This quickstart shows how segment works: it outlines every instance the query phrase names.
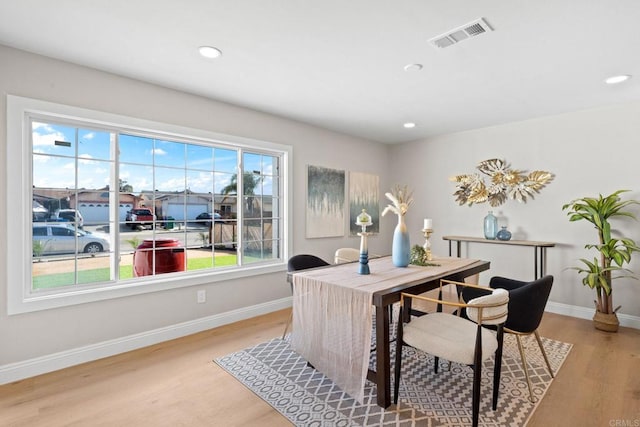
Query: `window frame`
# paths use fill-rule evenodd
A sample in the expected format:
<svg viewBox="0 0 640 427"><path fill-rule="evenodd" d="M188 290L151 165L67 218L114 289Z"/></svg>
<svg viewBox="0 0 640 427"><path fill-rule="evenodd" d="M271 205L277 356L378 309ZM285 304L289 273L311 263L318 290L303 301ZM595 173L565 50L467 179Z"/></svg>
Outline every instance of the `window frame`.
<svg viewBox="0 0 640 427"><path fill-rule="evenodd" d="M291 195L292 187L292 146L147 120L12 95L7 95L6 175L7 187L5 217L7 221L7 314L11 315L174 289L209 284L234 279L284 271L292 243ZM211 269L191 271L184 275L176 274L150 276L136 281L117 282L109 286L60 288L55 291L33 293L32 288L32 264L31 243L23 236L30 235L32 202L32 155L30 117L76 123L80 126L96 126L118 132L142 132L185 141L239 148L277 155L281 160L281 252L281 257L254 264L242 264L232 269Z"/></svg>

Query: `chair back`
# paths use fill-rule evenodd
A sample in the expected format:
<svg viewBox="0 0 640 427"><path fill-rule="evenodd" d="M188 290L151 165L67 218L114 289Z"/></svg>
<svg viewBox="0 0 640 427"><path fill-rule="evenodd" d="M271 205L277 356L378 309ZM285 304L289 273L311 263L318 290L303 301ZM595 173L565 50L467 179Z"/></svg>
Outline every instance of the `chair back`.
<svg viewBox="0 0 640 427"><path fill-rule="evenodd" d="M507 290L498 288L493 290L490 294L474 298L467 302L466 312L469 319L476 323L484 325L496 325L503 324L508 318L510 295Z"/></svg>
<svg viewBox="0 0 640 427"><path fill-rule="evenodd" d="M358 261L360 255L358 249L352 248L340 248L335 251L334 257L334 263L337 264Z"/></svg>
<svg viewBox="0 0 640 427"><path fill-rule="evenodd" d="M308 254L299 254L291 257L288 261L288 271L291 272L312 268L313 268L331 265L329 263L318 257L314 255Z"/></svg>
<svg viewBox="0 0 640 427"><path fill-rule="evenodd" d="M501 277L495 277L491 279L490 286L493 288L503 288L509 290L509 315L504 327L513 331L524 333L532 333L539 327L550 292L553 282L553 276L548 275L531 282L521 282Z"/></svg>

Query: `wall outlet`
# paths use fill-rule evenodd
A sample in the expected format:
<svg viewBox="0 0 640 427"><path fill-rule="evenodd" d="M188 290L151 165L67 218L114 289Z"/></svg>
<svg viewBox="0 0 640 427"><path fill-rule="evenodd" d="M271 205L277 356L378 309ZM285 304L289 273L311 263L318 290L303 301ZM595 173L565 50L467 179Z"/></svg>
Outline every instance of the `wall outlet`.
<svg viewBox="0 0 640 427"><path fill-rule="evenodd" d="M197 303L205 303L206 301L206 290L198 290L197 293Z"/></svg>

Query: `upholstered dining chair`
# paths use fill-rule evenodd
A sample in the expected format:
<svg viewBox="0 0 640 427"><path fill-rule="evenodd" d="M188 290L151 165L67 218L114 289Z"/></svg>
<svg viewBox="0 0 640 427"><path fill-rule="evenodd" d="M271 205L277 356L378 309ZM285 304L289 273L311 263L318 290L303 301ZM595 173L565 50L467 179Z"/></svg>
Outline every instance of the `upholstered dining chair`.
<svg viewBox="0 0 640 427"><path fill-rule="evenodd" d="M299 254L293 256L289 258L287 266L289 272L293 272L313 268L326 266L331 265L321 258L314 255L308 254ZM293 316L293 311L292 311L283 333L282 339L284 339L288 330L288 329L292 322Z"/></svg>
<svg viewBox="0 0 640 427"><path fill-rule="evenodd" d="M529 335L534 335L551 377L553 378L554 374L537 330L541 322L554 279L550 274L533 281L521 281L498 276L491 278L489 285L492 289L500 288L505 289L509 292L509 314L505 324L504 331L515 335L530 396L530 401L535 402L527 364L526 355L522 342L521 337ZM478 296L475 289L466 289L461 292L464 301Z"/></svg>
<svg viewBox="0 0 640 427"><path fill-rule="evenodd" d="M334 258L334 263L337 264L358 261L360 256L359 249L344 247L345 248L340 248L335 251Z"/></svg>
<svg viewBox="0 0 640 427"><path fill-rule="evenodd" d="M495 354L492 407L495 411L497 407L502 355L503 327L508 315L509 292L503 289L494 289L465 283L441 280L440 287L447 283L465 287L487 290L489 294L473 299L466 303L438 299L416 295L402 293L396 343L394 395L394 403L397 404L398 398L403 346L410 346L435 356L435 372L437 373L439 358L471 366L473 370L472 405L472 422L474 427L478 425L479 417L480 388L482 364L484 360ZM410 306L412 299L429 301L438 305L466 308L468 320L453 313L437 312L414 318L402 314L405 308ZM485 325L496 325L496 332L483 327Z"/></svg>

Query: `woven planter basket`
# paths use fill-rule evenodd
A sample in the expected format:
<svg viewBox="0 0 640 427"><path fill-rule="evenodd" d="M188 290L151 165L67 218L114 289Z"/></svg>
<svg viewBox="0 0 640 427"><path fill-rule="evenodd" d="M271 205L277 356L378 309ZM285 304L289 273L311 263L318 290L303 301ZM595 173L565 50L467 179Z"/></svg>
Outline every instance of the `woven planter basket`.
<svg viewBox="0 0 640 427"><path fill-rule="evenodd" d="M596 312L593 318L595 328L602 331L611 332L618 332L619 322L616 313L607 314L597 311Z"/></svg>

